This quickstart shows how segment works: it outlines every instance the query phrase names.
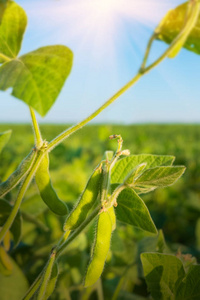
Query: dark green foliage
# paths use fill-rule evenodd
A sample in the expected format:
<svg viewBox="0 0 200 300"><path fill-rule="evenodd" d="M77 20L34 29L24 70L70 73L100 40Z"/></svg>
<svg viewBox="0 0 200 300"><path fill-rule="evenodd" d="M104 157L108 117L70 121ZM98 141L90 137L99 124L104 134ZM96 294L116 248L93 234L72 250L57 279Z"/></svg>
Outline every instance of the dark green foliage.
<svg viewBox="0 0 200 300"><path fill-rule="evenodd" d="M174 185L164 189L158 189L152 193L141 195L146 205L149 209L157 228L163 228L167 246L163 244L162 238L151 236L146 232L140 231L131 226L118 222L117 227L112 236L111 254L108 255L102 277L105 299L111 299L120 278L124 278L120 295L121 299L128 295L137 299L143 298L147 300L148 292L142 276L139 254L146 251L150 252L169 253L174 254L181 247L183 253L189 253L197 257L200 263L200 255L195 230L200 211L199 200L199 186L200 178L199 174L200 162L200 125L165 125L99 126L95 125L82 129L81 135L74 135L51 153L52 180L59 197L66 201L71 209L83 190L91 171L99 162L102 158L102 154L108 149L115 150L116 143L106 138L114 132L121 133L124 140L124 146L130 149L132 154L147 153L152 153L164 155L169 154L176 156L176 165L186 165L187 170L182 178ZM53 245L61 237L64 219L53 215L45 206L38 195L37 187L33 184L28 191L22 205L22 211L31 213L51 230L45 234L38 226L26 220L23 221L23 229L22 242L11 255L24 271L30 283L34 281L45 263ZM82 292L81 286L89 258L95 228L91 226L88 231L82 233L66 251L59 263L60 274L55 291L49 299L60 300L69 292L70 286L74 288L77 292L70 292L71 296L75 293L78 300ZM26 155L34 143L30 125L13 125L0 125L0 131L13 130L12 139L1 154L1 161L0 176L6 173L8 165L12 166L14 157L19 157L19 161ZM65 129L66 125L53 126L42 125L41 130L44 136L49 140ZM10 201L14 201L16 196L16 190L9 192ZM94 143L91 148L91 139ZM170 165L174 157L170 159Z"/></svg>

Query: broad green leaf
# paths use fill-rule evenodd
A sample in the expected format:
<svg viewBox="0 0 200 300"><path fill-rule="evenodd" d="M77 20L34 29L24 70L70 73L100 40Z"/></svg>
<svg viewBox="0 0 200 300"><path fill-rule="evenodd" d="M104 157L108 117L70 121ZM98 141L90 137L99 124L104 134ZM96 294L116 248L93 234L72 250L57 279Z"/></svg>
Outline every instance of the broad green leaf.
<svg viewBox="0 0 200 300"><path fill-rule="evenodd" d="M10 258L13 267L12 274L9 276L5 276L1 274L0 275L0 299L3 300L21 300L24 295L28 289L29 285L29 284L26 278L21 270L11 257Z"/></svg>
<svg viewBox="0 0 200 300"><path fill-rule="evenodd" d="M26 174L27 174L35 160L36 156L36 155L35 151L31 151L28 155L20 164L16 170L9 176L7 180L1 183L0 184L0 197L2 197L8 193L11 190L18 184L19 184Z"/></svg>
<svg viewBox="0 0 200 300"><path fill-rule="evenodd" d="M124 190L123 190L118 197L117 200L118 205L116 209L116 215L118 220L132 225L137 227L145 231L153 233L157 233L157 230L148 210L148 209L143 201L132 189L128 188Z"/></svg>
<svg viewBox="0 0 200 300"><path fill-rule="evenodd" d="M199 300L200 298L200 265L195 265L191 266L188 272L185 277L180 284L176 290L176 294L175 299L178 300Z"/></svg>
<svg viewBox="0 0 200 300"><path fill-rule="evenodd" d="M3 16L7 6L7 3L10 1L8 0L0 0L0 24L2 20L2 18Z"/></svg>
<svg viewBox="0 0 200 300"><path fill-rule="evenodd" d="M172 255L163 254L155 253L144 253L140 255L143 267L145 278L152 297L155 300L178 300L175 297L175 287L179 285L180 281L185 277L185 272L182 264L180 260L176 257Z"/></svg>
<svg viewBox="0 0 200 300"><path fill-rule="evenodd" d="M0 53L4 54L10 58L16 58L20 50L23 37L26 28L27 22L27 17L25 11L17 4L13 1L9 1L7 4L7 7L5 7L6 3L5 4L6 1L3 2L5 3L1 3L0 9L3 5L3 9L6 8L5 10L1 10L2 16L2 18L0 26ZM0 60L1 64L3 60Z"/></svg>
<svg viewBox="0 0 200 300"><path fill-rule="evenodd" d="M9 130L7 131L6 131L2 133L0 133L0 154L2 150L7 143L10 138L12 132L13 131Z"/></svg>
<svg viewBox="0 0 200 300"><path fill-rule="evenodd" d="M18 213L10 229L11 233L13 234L14 242L17 245L19 241L21 236L21 232L22 222L20 213ZM0 226L1 228L6 221L12 210L12 206L6 201L2 199L0 199Z"/></svg>
<svg viewBox="0 0 200 300"><path fill-rule="evenodd" d="M133 183L135 179L136 178L140 175L145 168L146 167L146 163L142 163L144 164L141 164L135 168L133 169L134 170L129 173L131 174L128 174L124 181L125 184L131 184L129 185L133 184Z"/></svg>
<svg viewBox="0 0 200 300"><path fill-rule="evenodd" d="M133 169L137 167L141 164L146 163L146 169L151 168L153 168L157 166L167 166L172 165L176 157L172 156L153 155L149 154L142 154L140 155L134 155L123 158L116 162L115 166L113 167L111 177L111 183L122 183L125 178Z"/></svg>
<svg viewBox="0 0 200 300"><path fill-rule="evenodd" d="M181 176L184 172L186 167L182 166L167 166L165 167L157 167L150 169L147 170L135 180L134 185L134 186L149 187L147 188L156 187L160 187L169 186L176 182Z"/></svg>
<svg viewBox="0 0 200 300"><path fill-rule="evenodd" d="M68 213L68 208L65 202L61 201L57 195L57 194L52 185L50 176L49 171L49 157L48 153L47 153L42 160L39 167L36 172L35 179L42 199L45 203L55 214L62 215L67 215Z"/></svg>
<svg viewBox="0 0 200 300"><path fill-rule="evenodd" d="M0 90L5 90L11 87L12 89L12 95L19 99L23 100L27 104L32 107L42 116L46 114L54 103L62 88L66 79L71 71L73 55L70 49L65 46L59 45L54 46L48 46L40 48L34 51L22 56L17 59L12 60L2 65L0 69Z"/></svg>
<svg viewBox="0 0 200 300"><path fill-rule="evenodd" d="M188 2L185 3L180 5L174 9L169 11L162 21L161 22L158 28L159 36L158 34L158 39L163 41L167 43L167 44L171 44L172 42L178 35L182 29L184 24L187 11L188 7ZM200 54L200 15L196 24L185 41L184 38L181 42L183 43L178 46L180 47L184 46L185 48L198 54Z"/></svg>

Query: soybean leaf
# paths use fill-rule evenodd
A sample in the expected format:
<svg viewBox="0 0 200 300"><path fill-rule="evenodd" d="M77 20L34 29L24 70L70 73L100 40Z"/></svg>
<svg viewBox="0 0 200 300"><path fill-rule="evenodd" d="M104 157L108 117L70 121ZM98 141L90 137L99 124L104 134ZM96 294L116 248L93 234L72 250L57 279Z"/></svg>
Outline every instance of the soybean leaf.
<svg viewBox="0 0 200 300"><path fill-rule="evenodd" d="M189 270L185 277L177 288L176 291L175 299L178 300L184 300L188 299L193 300L199 300L200 298L200 287L199 289L200 283L200 265L192 265Z"/></svg>
<svg viewBox="0 0 200 300"><path fill-rule="evenodd" d="M150 169L147 170L135 180L134 185L134 186L138 186L150 188L155 187L160 187L169 186L176 182L181 176L184 172L186 167L182 166L168 166L166 167L157 167Z"/></svg>
<svg viewBox="0 0 200 300"><path fill-rule="evenodd" d="M0 133L0 154L1 152L2 151L4 147L7 143L10 138L12 132L13 131L9 130L7 131L6 131L2 133Z"/></svg>
<svg viewBox="0 0 200 300"><path fill-rule="evenodd" d="M140 255L143 267L145 278L149 289L152 296L154 300L160 300L160 299L164 300L175 299L175 287L179 285L179 284L185 276L185 272L181 261L176 257L172 255L163 254L157 253L144 253Z"/></svg>
<svg viewBox="0 0 200 300"><path fill-rule="evenodd" d="M111 177L111 183L122 183L125 178L134 168L138 167L138 166L143 163L147 163L145 169L152 168L158 166L167 166L172 165L176 157L172 156L153 155L149 154L142 154L140 155L134 155L123 158L116 162L116 163L112 170Z"/></svg>
<svg viewBox="0 0 200 300"><path fill-rule="evenodd" d="M5 90L11 87L13 88L12 95L19 99L23 100L27 104L32 107L42 116L46 114L54 103L62 88L66 79L71 71L73 54L70 49L65 46L59 45L49 46L40 48L27 54L3 64L0 69L0 90Z"/></svg>
<svg viewBox="0 0 200 300"><path fill-rule="evenodd" d="M15 245L17 245L20 239L21 235L21 231L22 223L21 215L18 211L18 213L10 229L10 230L13 235L13 237ZM3 226L10 214L12 210L12 206L6 201L2 199L0 199L0 227Z"/></svg>
<svg viewBox="0 0 200 300"><path fill-rule="evenodd" d="M7 180L1 183L0 184L0 197L2 197L8 193L11 190L18 184L19 184L24 177L28 172L30 169L30 168L34 162L34 161L36 157L36 153L33 151L31 151L28 155L20 164L16 170L11 174Z"/></svg>
<svg viewBox="0 0 200 300"><path fill-rule="evenodd" d="M117 200L118 205L116 209L116 215L118 220L132 225L137 227L145 231L153 233L157 233L157 230L148 210L148 209L143 201L132 189L128 188L124 190L123 190L118 197Z"/></svg>
<svg viewBox="0 0 200 300"><path fill-rule="evenodd" d="M124 181L125 184L133 184L134 181L136 177L138 177L142 172L145 168L146 167L146 163L144 163L137 166L137 167L133 169L134 170L129 173L131 174L128 174Z"/></svg>
<svg viewBox="0 0 200 300"><path fill-rule="evenodd" d="M6 1L1 1L0 7L1 11L1 13L0 17L2 17L1 23L0 26L0 52L10 58L15 58L18 54L20 50L23 37L26 28L27 22L27 17L25 11L17 4L13 1L9 1L7 4ZM4 62L0 58L0 63Z"/></svg>
<svg viewBox="0 0 200 300"><path fill-rule="evenodd" d="M61 201L58 197L52 185L50 176L49 171L49 159L48 152L44 157L37 171L35 176L36 182L37 185L42 199L45 203L55 214L62 215L66 215L68 212L68 208L65 202Z"/></svg>
<svg viewBox="0 0 200 300"><path fill-rule="evenodd" d="M180 32L182 30L185 20L186 14L188 7L188 2L187 2L180 5L174 9L169 11L167 14L161 22L159 26L159 32L158 39L163 41L167 43L167 44L171 44L171 43ZM200 15L196 24L193 29L190 33L186 40L184 45L182 46L186 49L196 53L196 54L200 54Z"/></svg>
<svg viewBox="0 0 200 300"><path fill-rule="evenodd" d="M3 300L19 300L23 297L29 286L29 284L26 278L21 270L17 265L14 260L10 257L13 269L12 270L12 274L9 275L11 276L5 276L1 274L0 275L0 299Z"/></svg>

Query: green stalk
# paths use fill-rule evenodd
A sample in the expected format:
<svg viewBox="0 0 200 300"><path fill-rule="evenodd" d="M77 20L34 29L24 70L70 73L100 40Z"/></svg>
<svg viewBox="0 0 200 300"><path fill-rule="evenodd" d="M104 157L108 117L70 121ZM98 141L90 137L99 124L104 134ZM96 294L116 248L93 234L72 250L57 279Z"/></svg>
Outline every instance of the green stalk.
<svg viewBox="0 0 200 300"><path fill-rule="evenodd" d="M40 149L42 147L43 143L43 141L39 127L35 114L35 113L32 107L29 106L31 116L32 120L33 129L35 137L35 145L37 149Z"/></svg>
<svg viewBox="0 0 200 300"><path fill-rule="evenodd" d="M36 279L31 286L22 300L30 300L39 287L40 285L43 272L42 271Z"/></svg>
<svg viewBox="0 0 200 300"><path fill-rule="evenodd" d="M57 259L69 244L84 230L87 226L98 214L101 208L101 205L99 205L77 229L77 230L72 233L66 241L64 238L60 240L64 242L61 244L57 244L59 245L55 248L56 250L56 255L55 259ZM22 300L30 300L33 295L37 290L40 285L42 278L43 270L38 276L31 286ZM45 267L46 269L46 264ZM65 233L64 234L65 236Z"/></svg>
<svg viewBox="0 0 200 300"><path fill-rule="evenodd" d="M179 35L175 39L164 53L164 54L159 57L156 61L149 66L145 67L151 48L153 42L159 32L155 32L151 37L148 43L144 58L142 63L140 69L134 78L132 79L122 88L113 96L108 100L98 109L88 117L79 123L73 126L62 133L50 142L48 146L48 152L52 151L54 147L55 147L59 144L65 139L75 132L80 129L93 119L111 104L131 87L145 74L155 67L165 59L169 55L171 51L175 49L177 45L184 35L189 35L195 24L197 20L199 14L197 6L199 7L199 3L198 0L191 0L191 4L193 8L190 19L183 28Z"/></svg>
<svg viewBox="0 0 200 300"><path fill-rule="evenodd" d="M62 133L54 139L49 143L47 148L49 152L51 151L59 144L65 139L75 132L80 129L93 119L111 104L125 92L133 85L139 80L142 75L142 74L139 73L131 80L121 89L113 96L108 100L99 108L93 113L88 117L79 123L73 126L67 130Z"/></svg>
<svg viewBox="0 0 200 300"><path fill-rule="evenodd" d="M152 46L153 43L157 37L157 35L158 35L155 31L150 38L148 43L147 46L143 61L141 65L141 68L139 68L143 71L145 69L147 62Z"/></svg>
<svg viewBox="0 0 200 300"><path fill-rule="evenodd" d="M0 233L0 242L2 241L5 235L12 225L16 216L18 212L22 201L25 193L36 171L39 165L44 154L43 152L37 153L36 151L36 157L34 165L33 164L32 168L24 180L20 189L15 203L12 211L8 218L4 224Z"/></svg>

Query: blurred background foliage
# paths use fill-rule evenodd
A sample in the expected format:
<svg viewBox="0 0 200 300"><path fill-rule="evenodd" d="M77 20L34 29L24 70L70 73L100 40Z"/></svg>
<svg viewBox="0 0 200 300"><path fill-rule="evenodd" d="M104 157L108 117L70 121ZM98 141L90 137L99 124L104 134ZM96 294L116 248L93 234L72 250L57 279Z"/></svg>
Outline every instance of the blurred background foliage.
<svg viewBox="0 0 200 300"><path fill-rule="evenodd" d="M172 155L176 156L175 165L184 165L188 168L185 173L174 186L158 190L142 196L148 207L158 229L162 229L166 243L164 252L176 254L192 254L200 264L200 141L200 125L152 125L92 125L88 126L72 136L52 151L50 155L50 170L53 184L60 198L66 202L71 209L82 191L90 175L102 158L105 150L116 150L116 142L109 140L108 137L113 134L121 134L124 141L124 149L129 149L132 154L149 154ZM154 236L127 225L119 223L112 237L112 244L102 277L93 288L83 289L81 284L89 260L90 250L94 236L95 221L67 248L59 263L59 278L56 289L50 298L59 300L72 299L102 299L102 292L105 299L150 299L144 279L139 254L145 251L160 251L160 240L163 248L163 238L161 230L158 236ZM0 263L0 273L6 273L5 277L0 274L1 285L0 290L0 300L19 300L27 289L28 284L32 283L44 265L52 247L61 236L64 219L53 214L42 201L33 182L27 192L21 210L23 219L22 240L16 248L11 244L8 254L11 265L11 270L6 272ZM1 181L5 180L13 171L34 145L31 125L1 124L0 133L12 128L12 137L2 152L0 164L0 177ZM42 136L49 141L68 126L65 125L41 125ZM17 190L16 188L5 197L11 204L15 201ZM21 282L19 295L13 292ZM5 286L9 287L5 293ZM11 281L13 286L10 288Z"/></svg>

